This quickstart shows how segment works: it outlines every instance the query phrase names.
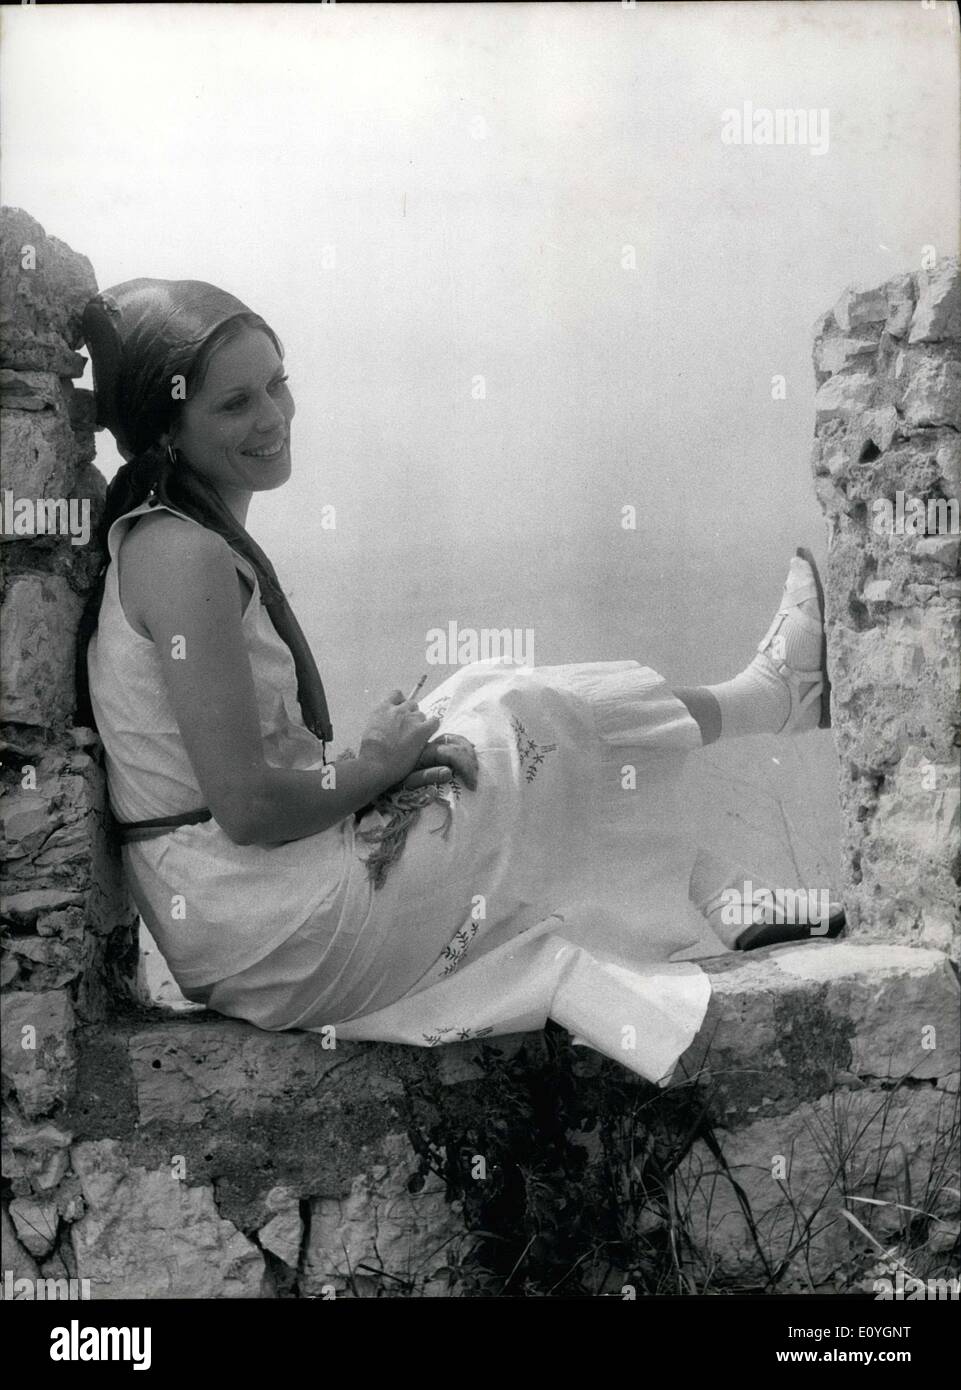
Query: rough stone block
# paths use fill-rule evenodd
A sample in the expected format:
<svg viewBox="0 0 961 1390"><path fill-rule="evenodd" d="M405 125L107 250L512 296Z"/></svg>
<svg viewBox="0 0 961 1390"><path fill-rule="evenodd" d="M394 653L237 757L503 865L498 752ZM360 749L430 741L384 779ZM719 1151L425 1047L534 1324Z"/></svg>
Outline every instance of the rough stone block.
<svg viewBox="0 0 961 1390"><path fill-rule="evenodd" d="M911 323L909 343L932 342L946 339L961 340L961 272L956 261L945 259L935 268L920 274L920 292Z"/></svg>
<svg viewBox="0 0 961 1390"><path fill-rule="evenodd" d="M679 1064L680 1073L714 1087L723 1124L734 1125L753 1115L784 1113L830 1089L838 1072L885 1080L952 1077L958 1073L960 1048L958 983L947 959L940 952L893 945L856 943L841 940L772 948L752 953L744 959L721 957L701 963L711 976L712 996L703 1027Z"/></svg>
<svg viewBox="0 0 961 1390"><path fill-rule="evenodd" d="M47 1255L52 1248L57 1236L59 1216L57 1201L48 1198L43 1200L18 1196L10 1202L9 1212L19 1241L32 1256L39 1259Z"/></svg>
<svg viewBox="0 0 961 1390"><path fill-rule="evenodd" d="M358 1088L368 1097L397 1095L403 1090L399 1082L378 1068L376 1056L363 1044L341 1042L327 1049L321 1036L302 1032L268 1033L233 1020L193 1021L188 1019L175 1025L135 1032L129 1038L128 1049L141 1124L157 1121L184 1126L205 1125L214 1117L249 1119L268 1110L295 1105L303 1117L323 1115Z"/></svg>
<svg viewBox="0 0 961 1390"><path fill-rule="evenodd" d="M419 1172L415 1157L405 1136L398 1134L387 1139L385 1161L356 1176L345 1198L315 1198L311 1203L310 1231L306 1253L304 1293L316 1295L331 1287L337 1293L352 1290L365 1295L380 1289L418 1293L444 1290L451 1263L462 1257L470 1241L465 1230L461 1203L446 1201L444 1181L429 1173L412 1188L411 1181Z"/></svg>
<svg viewBox="0 0 961 1390"><path fill-rule="evenodd" d="M885 286L862 290L851 288L845 290L835 305L833 312L835 320L846 335L870 326L883 324L889 315L889 305Z"/></svg>
<svg viewBox="0 0 961 1390"><path fill-rule="evenodd" d="M6 1208L0 1209L0 1248L2 1252L3 1272L10 1271L13 1280L24 1279L36 1280L39 1272L37 1264L31 1255L20 1245L11 1219Z"/></svg>
<svg viewBox="0 0 961 1390"><path fill-rule="evenodd" d="M279 1186L268 1192L265 1202L265 1209L272 1213L269 1220L258 1230L257 1237L260 1246L274 1255L295 1272L299 1266L305 1227L297 1194L287 1187Z"/></svg>
<svg viewBox="0 0 961 1390"><path fill-rule="evenodd" d="M61 409L63 401L59 377L52 373L18 372L4 368L0 370L0 407L7 410L19 410L33 412Z"/></svg>
<svg viewBox="0 0 961 1390"><path fill-rule="evenodd" d="M901 339L910 327L916 302L917 292L913 275L906 273L888 282L885 287L888 304L888 314L885 324L885 330L892 338Z"/></svg>
<svg viewBox="0 0 961 1390"><path fill-rule="evenodd" d="M66 911L72 904L83 909L82 924L88 936L109 936L118 931L131 932L137 917L122 877L117 846L107 828L105 778L102 770L85 751L58 750L38 758L32 765L34 777L24 786L25 776L6 789L0 801L4 856L7 866L7 892L0 905L4 917L22 934L24 927L35 927L41 936L58 936L66 944L76 945L80 923L77 912ZM36 948L26 948L23 953L40 963L46 956ZM52 960L55 950L45 955Z"/></svg>
<svg viewBox="0 0 961 1390"><path fill-rule="evenodd" d="M70 1228L78 1278L90 1278L93 1299L140 1298L256 1298L264 1293L264 1259L258 1248L218 1212L210 1186L192 1186L176 1177L173 1155L158 1155L158 1166L150 1170L130 1162L116 1140L75 1143L72 1152L72 1165L79 1178L87 1212Z"/></svg>
<svg viewBox="0 0 961 1390"><path fill-rule="evenodd" d="M948 771L957 765L961 728L958 693L961 646L958 515L953 499L961 499L961 275L956 259L927 272L898 277L874 292L850 292L816 330L814 365L820 410L812 459L817 495L828 520L829 552L826 573L828 661L832 679L833 733L840 757L844 890L850 933L959 951L957 784ZM862 351L885 298L889 315L874 356ZM909 505L923 515L922 535L906 522Z"/></svg>
<svg viewBox="0 0 961 1390"><path fill-rule="evenodd" d="M937 764L921 748L911 744L888 775L861 823L863 838L857 896L859 907L858 930L891 940L927 945L949 951L952 943L951 923L957 920L960 899L952 869L957 860L961 823L961 777L956 759Z"/></svg>
<svg viewBox="0 0 961 1390"><path fill-rule="evenodd" d="M50 1121L38 1123L24 1120L16 1111L5 1108L3 1116L2 1171L18 1192L47 1192L57 1187L67 1172L72 1134Z"/></svg>
<svg viewBox="0 0 961 1390"><path fill-rule="evenodd" d="M961 362L954 357L932 355L919 349L912 349L899 355L895 371L895 379L898 386L897 403L909 428L926 428L944 426L961 431Z"/></svg>
<svg viewBox="0 0 961 1390"><path fill-rule="evenodd" d="M0 696L0 718L11 722L48 728L52 724L62 724L72 717L75 701L74 668L76 629L83 602L62 576L48 574L22 574L10 580L3 602L2 660L5 678Z"/></svg>
<svg viewBox="0 0 961 1390"><path fill-rule="evenodd" d="M40 914L83 903L83 893L65 888L27 890L10 894L0 900L0 911L11 923L24 925L37 919Z"/></svg>
<svg viewBox="0 0 961 1390"><path fill-rule="evenodd" d="M74 1039L75 1018L69 998L61 991L38 993L20 991L6 994L4 1001L2 1029L3 1088L5 1096L12 1093L27 1118L36 1118L65 1103L71 1092L76 1066Z"/></svg>
<svg viewBox="0 0 961 1390"><path fill-rule="evenodd" d="M19 394L17 408L11 408L6 404L0 412L0 446L3 452L3 486L17 499L89 498L89 514L92 520L104 488L95 472L86 467L95 457L95 440L82 408L73 408L72 398L65 396L58 378L49 374L7 375L8 389L12 378L22 386L29 382L36 384L32 395ZM32 519L27 523L18 519L19 513L14 510L2 534L5 543L20 536L30 537L35 530L43 534ZM89 545L93 538L93 523L91 519L90 534L79 539L74 549ZM72 542L69 536L60 543L71 547Z"/></svg>
<svg viewBox="0 0 961 1390"><path fill-rule="evenodd" d="M890 1204L922 1201L928 1176L945 1162L948 1138L956 1121L957 1095L933 1090L886 1091L839 1089L780 1118L759 1117L751 1124L724 1135L720 1160L702 1140L697 1142L677 1173L678 1203L704 1266L714 1266L716 1281L727 1279L745 1284L770 1278L779 1271L803 1282L826 1287L868 1244L843 1215L844 1210L873 1225L873 1208L858 1199Z"/></svg>
<svg viewBox="0 0 961 1390"><path fill-rule="evenodd" d="M846 420L855 415L859 415L874 404L877 392L874 376L862 371L845 375L831 377L819 388L815 400L816 417L819 423L835 420Z"/></svg>
<svg viewBox="0 0 961 1390"><path fill-rule="evenodd" d="M79 376L83 372L84 359L71 350L80 346L82 309L97 288L93 269L88 259L45 232L41 225L20 208L4 208L0 214L0 301L4 307L0 316L0 359L5 367L27 371L53 371L60 375Z"/></svg>
<svg viewBox="0 0 961 1390"><path fill-rule="evenodd" d="M877 337L851 338L838 331L825 333L816 340L814 357L816 370L827 375L832 375L852 368L857 371L864 356L873 357L879 347Z"/></svg>
<svg viewBox="0 0 961 1390"><path fill-rule="evenodd" d="M953 571L957 569L961 540L958 536L946 535L918 537L915 549L919 559L929 560L949 570Z"/></svg>

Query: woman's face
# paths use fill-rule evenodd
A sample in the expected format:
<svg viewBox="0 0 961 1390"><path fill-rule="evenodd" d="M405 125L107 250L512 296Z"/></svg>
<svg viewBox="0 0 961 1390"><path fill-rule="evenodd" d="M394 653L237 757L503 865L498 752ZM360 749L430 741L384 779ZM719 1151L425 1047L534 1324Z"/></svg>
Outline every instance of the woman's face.
<svg viewBox="0 0 961 1390"><path fill-rule="evenodd" d="M215 485L246 491L270 490L279 486L291 476L290 425L295 409L280 357L268 334L246 325L239 334L213 351L202 385L184 404L169 440L185 455L191 465Z"/></svg>

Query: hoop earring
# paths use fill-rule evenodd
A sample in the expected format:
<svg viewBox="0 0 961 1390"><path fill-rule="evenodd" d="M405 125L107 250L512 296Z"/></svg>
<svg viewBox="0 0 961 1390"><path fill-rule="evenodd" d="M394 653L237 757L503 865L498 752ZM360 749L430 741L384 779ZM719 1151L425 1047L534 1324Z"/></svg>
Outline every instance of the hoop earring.
<svg viewBox="0 0 961 1390"><path fill-rule="evenodd" d="M166 447L168 461L170 465L175 467L177 463L176 451L172 445L168 443Z"/></svg>

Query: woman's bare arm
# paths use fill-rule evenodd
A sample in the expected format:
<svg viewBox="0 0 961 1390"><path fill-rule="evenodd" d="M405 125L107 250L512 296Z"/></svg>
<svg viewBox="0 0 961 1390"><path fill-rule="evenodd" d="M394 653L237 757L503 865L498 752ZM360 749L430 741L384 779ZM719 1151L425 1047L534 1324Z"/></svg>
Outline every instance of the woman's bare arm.
<svg viewBox="0 0 961 1390"><path fill-rule="evenodd" d="M325 786L322 771L297 771L272 768L265 761L254 683L241 625L242 610L235 565L226 542L214 533L165 512L141 521L126 539L124 548L132 547L123 582L124 605L129 621L143 626L157 647L168 694L197 782L216 821L236 844L275 844L325 831L376 797L412 769L440 720L424 718L396 692L375 711L357 757L335 763L335 786Z"/></svg>

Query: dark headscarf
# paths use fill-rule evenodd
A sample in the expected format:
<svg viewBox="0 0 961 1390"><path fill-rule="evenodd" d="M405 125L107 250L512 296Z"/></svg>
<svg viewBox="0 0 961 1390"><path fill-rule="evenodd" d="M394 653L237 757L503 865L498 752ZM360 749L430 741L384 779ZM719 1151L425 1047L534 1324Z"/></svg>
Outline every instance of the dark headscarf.
<svg viewBox="0 0 961 1390"><path fill-rule="evenodd" d="M173 391L174 378L182 377L189 392L198 354L208 338L233 319L265 330L281 354L281 345L270 327L237 298L205 282L134 279L97 294L85 307L82 332L92 360L98 424L111 430L126 461L109 486L99 534L104 550L111 523L152 496L214 531L253 566L258 578L261 597L278 634L290 649L297 671L298 697L305 724L325 744L333 739L324 687L306 639L282 590L270 560L230 512L213 485L191 467L181 454L163 448L159 441L174 421L178 400ZM93 727L85 651L97 623L108 557L98 584L89 599L79 629L77 658L78 722Z"/></svg>

